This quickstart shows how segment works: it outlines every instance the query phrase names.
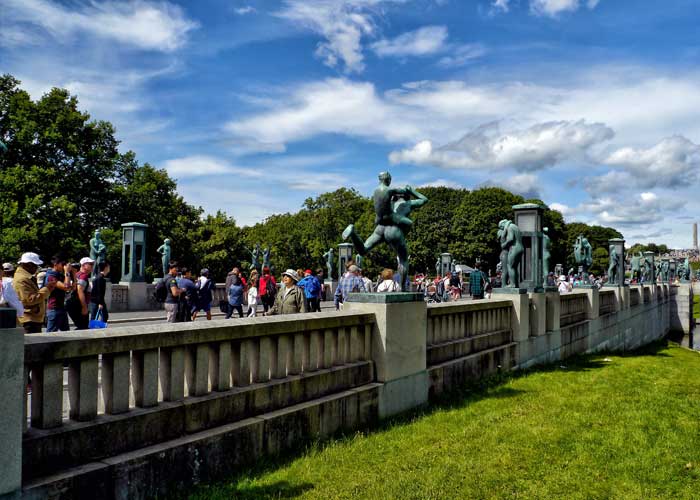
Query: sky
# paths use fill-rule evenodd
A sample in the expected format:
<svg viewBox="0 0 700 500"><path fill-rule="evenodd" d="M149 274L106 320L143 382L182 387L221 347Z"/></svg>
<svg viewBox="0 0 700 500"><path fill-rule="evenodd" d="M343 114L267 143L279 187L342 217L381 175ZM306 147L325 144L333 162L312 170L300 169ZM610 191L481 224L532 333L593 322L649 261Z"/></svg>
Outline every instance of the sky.
<svg viewBox="0 0 700 500"><path fill-rule="evenodd" d="M123 151L134 150L139 160L168 170L186 200L212 213L222 209L242 225L254 224L274 213L298 211L305 199L344 186L371 195L378 172L389 169L396 185L465 187L499 186L528 197L537 197L564 214L566 220L616 227L630 243L655 241L680 249L692 246L692 225L700 208L700 4L699 0L305 0L90 1L0 0L0 72L13 74L36 99L53 87L69 88L92 118L113 122Z"/></svg>

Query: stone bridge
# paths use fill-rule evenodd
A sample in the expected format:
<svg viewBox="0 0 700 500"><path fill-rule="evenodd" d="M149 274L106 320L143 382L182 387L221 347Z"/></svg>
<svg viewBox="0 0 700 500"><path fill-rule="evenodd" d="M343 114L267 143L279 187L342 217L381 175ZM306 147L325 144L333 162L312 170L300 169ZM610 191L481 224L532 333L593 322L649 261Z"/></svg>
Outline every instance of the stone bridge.
<svg viewBox="0 0 700 500"><path fill-rule="evenodd" d="M3 409L0 419L0 498L147 498L166 495L201 482L217 480L262 457L293 449L308 441L371 425L377 421L421 405L468 382L496 372L558 362L578 353L631 350L673 332L689 332L692 325L692 287L653 285L581 290L564 296L553 292L493 296L493 300L426 305L419 294L353 294L344 311L289 316L116 328L106 330L27 335L15 328L1 330L4 348L0 352L0 393Z"/></svg>

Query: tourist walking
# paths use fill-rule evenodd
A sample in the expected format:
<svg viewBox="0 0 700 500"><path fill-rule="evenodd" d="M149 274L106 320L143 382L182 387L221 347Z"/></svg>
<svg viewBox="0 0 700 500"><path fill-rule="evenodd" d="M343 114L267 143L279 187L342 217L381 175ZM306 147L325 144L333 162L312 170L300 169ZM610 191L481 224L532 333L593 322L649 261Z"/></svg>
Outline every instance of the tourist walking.
<svg viewBox="0 0 700 500"><path fill-rule="evenodd" d="M109 313L105 299L107 287L107 278L110 273L110 264L106 261L100 261L98 265L98 273L92 281L92 289L91 298L89 306L89 320L95 320L99 318L105 323L107 323L109 318Z"/></svg>
<svg viewBox="0 0 700 500"><path fill-rule="evenodd" d="M282 285L276 296L274 304L270 310L266 314L270 315L283 314L293 314L306 312L306 308L305 304L304 295L301 289L296 285L299 280L297 272L291 269L287 269L282 276Z"/></svg>
<svg viewBox="0 0 700 500"><path fill-rule="evenodd" d="M258 288L258 292L260 300L263 306L264 312L267 312L274 304L277 294L277 283L275 279L271 274L269 267L265 266L262 270L262 275L259 281Z"/></svg>
<svg viewBox="0 0 700 500"><path fill-rule="evenodd" d="M366 292L370 292L371 293L375 291L374 286L374 285L370 279L364 275L363 271L360 267L359 271L359 275L363 282L365 287Z"/></svg>
<svg viewBox="0 0 700 500"><path fill-rule="evenodd" d="M0 307L15 309L18 321L24 312L24 307L19 299L13 286L13 278L12 278L14 267L9 263L4 263L0 269Z"/></svg>
<svg viewBox="0 0 700 500"><path fill-rule="evenodd" d="M558 292L561 294L567 294L572 292L573 288L571 284L567 281L567 277L565 275L561 275L559 278Z"/></svg>
<svg viewBox="0 0 700 500"><path fill-rule="evenodd" d="M231 284L228 289L229 309L225 319L229 319L232 315L234 310L238 312L239 317L243 317L243 302L244 286L240 277L236 274L234 274L231 279Z"/></svg>
<svg viewBox="0 0 700 500"><path fill-rule="evenodd" d="M342 303L346 302L349 293L362 292L366 292L363 280L359 276L359 269L354 263L348 267L348 271L339 282L334 297L334 301L336 310L339 310Z"/></svg>
<svg viewBox="0 0 700 500"><path fill-rule="evenodd" d="M68 315L66 307L66 295L73 291L72 277L69 271L67 274L65 268L69 261L66 258L60 255L56 255L51 259L52 267L47 270L41 286L44 286L49 280L56 284L47 301L47 310L46 315L47 325L46 332L68 331L70 329Z"/></svg>
<svg viewBox="0 0 700 500"><path fill-rule="evenodd" d="M45 317L47 299L56 286L54 281L47 282L45 286L39 288L34 277L39 267L43 262L36 253L28 252L22 255L18 263L19 265L14 277L13 286L17 296L23 306L24 310L23 314L19 321L27 334L40 333L42 329Z"/></svg>
<svg viewBox="0 0 700 500"><path fill-rule="evenodd" d="M326 289L324 277L324 271L321 267L316 270L316 276L320 283L321 287L319 291L319 302L322 301L326 301ZM320 309L320 305L319 303L319 307Z"/></svg>
<svg viewBox="0 0 700 500"><path fill-rule="evenodd" d="M198 292L198 303L192 317L193 321L195 320L199 312L200 311L204 311L206 315L207 320L212 320L211 309L211 304L213 300L213 292L215 285L213 281L209 277L209 271L207 268L203 268L200 272L200 276L197 281L196 285Z"/></svg>
<svg viewBox="0 0 700 500"><path fill-rule="evenodd" d="M381 281L377 287L377 293L397 292L401 292L400 286L393 278L393 269L385 268L381 274Z"/></svg>
<svg viewBox="0 0 700 500"><path fill-rule="evenodd" d="M193 315L197 308L199 300L198 290L192 278L192 274L190 269L184 267L180 269L181 276L178 280L178 286L181 292L178 307L178 322L185 322L192 321Z"/></svg>
<svg viewBox="0 0 700 500"><path fill-rule="evenodd" d="M461 298L462 294L462 285L461 281L460 274L455 272L452 275L450 279L450 285L452 300L457 300Z"/></svg>
<svg viewBox="0 0 700 500"><path fill-rule="evenodd" d="M80 269L76 275L76 285L77 295L80 305L80 314L74 318L75 325L78 330L88 329L89 325L89 305L91 301L92 289L91 277L94 264L94 260L89 257L83 257L80 261Z"/></svg>
<svg viewBox="0 0 700 500"><path fill-rule="evenodd" d="M319 297L321 285L317 277L313 275L311 270L307 269L304 274L304 278L300 280L297 284L304 292L306 311L309 312L320 312L320 301Z"/></svg>
<svg viewBox="0 0 700 500"><path fill-rule="evenodd" d="M488 282L488 278L486 276L481 270L481 263L476 263L475 268L470 275L470 294L472 295L472 299L484 299L484 294L485 286Z"/></svg>
<svg viewBox="0 0 700 500"><path fill-rule="evenodd" d="M259 280L257 276L257 272L252 272L249 280L247 294L248 308L247 313L247 317L255 317L257 313L258 295L258 284Z"/></svg>
<svg viewBox="0 0 700 500"><path fill-rule="evenodd" d="M181 292L178 285L177 276L179 269L177 261L170 261L168 265L168 273L163 279L165 288L167 293L164 306L166 313L167 322L171 323L175 323L179 320L177 315Z"/></svg>

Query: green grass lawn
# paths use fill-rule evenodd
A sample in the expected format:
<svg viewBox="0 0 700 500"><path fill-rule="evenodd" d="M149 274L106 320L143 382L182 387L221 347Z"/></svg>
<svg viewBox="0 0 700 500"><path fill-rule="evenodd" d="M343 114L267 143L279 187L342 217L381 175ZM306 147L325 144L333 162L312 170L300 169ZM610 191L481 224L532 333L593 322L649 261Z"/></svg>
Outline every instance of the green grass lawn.
<svg viewBox="0 0 700 500"><path fill-rule="evenodd" d="M568 361L565 367L551 367L519 375L454 397L453 401L389 423L380 428L309 447L302 453L245 471L226 482L197 488L190 499L271 498L337 499L344 498L388 499L554 498L571 499L700 499L700 354L663 343L626 356L588 356Z"/></svg>
<svg viewBox="0 0 700 500"><path fill-rule="evenodd" d="M694 294L693 299L693 318L698 319L700 319L700 296Z"/></svg>

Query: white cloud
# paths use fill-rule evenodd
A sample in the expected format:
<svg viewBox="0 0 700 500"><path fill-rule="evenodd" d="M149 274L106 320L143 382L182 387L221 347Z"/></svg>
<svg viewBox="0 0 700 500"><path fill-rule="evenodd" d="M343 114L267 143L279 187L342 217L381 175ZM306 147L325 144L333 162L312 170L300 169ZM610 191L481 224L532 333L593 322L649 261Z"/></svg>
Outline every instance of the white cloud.
<svg viewBox="0 0 700 500"><path fill-rule="evenodd" d="M234 8L234 12L239 15L244 15L256 12L255 8L249 5L247 5L242 7Z"/></svg>
<svg viewBox="0 0 700 500"><path fill-rule="evenodd" d="M556 17L560 14L566 12L573 12L579 9L584 4L589 9L594 9L600 1L598 0L589 0L585 1L577 0L530 0L530 9L533 14L541 16Z"/></svg>
<svg viewBox="0 0 700 500"><path fill-rule="evenodd" d="M446 49L446 43L448 36L448 29L444 26L424 26L414 31L406 32L392 39L383 39L372 44L372 48L379 57L393 57L422 56L434 54L442 51Z"/></svg>
<svg viewBox="0 0 700 500"><path fill-rule="evenodd" d="M400 2L404 0L284 0L284 7L276 14L322 36L326 40L318 44L316 53L329 67L337 67L341 61L347 73L362 72L364 68L362 49L362 39L375 34L375 18L380 11L381 4Z"/></svg>
<svg viewBox="0 0 700 500"><path fill-rule="evenodd" d="M559 211L565 217L574 213L574 209L573 209L567 205L560 203L555 202L548 205L551 210Z"/></svg>
<svg viewBox="0 0 700 500"><path fill-rule="evenodd" d="M186 41L188 33L197 27L197 23L187 18L180 7L165 1L157 3L138 0L130 2L118 2L114 1L94 2L72 9L66 6L47 0L4 0L3 5L4 24L19 23L41 28L51 35L58 41L65 42L78 33L86 33L92 36L114 40L122 44L148 50L170 52L182 46Z"/></svg>
<svg viewBox="0 0 700 500"><path fill-rule="evenodd" d="M552 166L564 160L583 158L591 147L611 139L614 134L610 128L600 123L589 124L583 121L573 122L560 121L537 124L527 129L517 130L504 134L500 133L498 124L489 124L482 126L467 134L457 141L437 148L433 147L430 141L422 141L410 149L392 152L389 157L391 163L411 163L421 165L433 165L445 168L479 169L488 168L514 168L520 170L537 170Z"/></svg>
<svg viewBox="0 0 700 500"><path fill-rule="evenodd" d="M664 139L654 146L649 148L637 148L627 147L616 150L603 159L604 163L612 166L621 168L631 176L639 187L676 187L696 181L698 168L700 168L700 145L696 144L682 136L674 136Z"/></svg>
<svg viewBox="0 0 700 500"><path fill-rule="evenodd" d="M436 63L443 68L451 68L464 66L472 61L486 55L486 50L484 46L480 44L461 44L452 46L450 54L443 57Z"/></svg>
<svg viewBox="0 0 700 500"><path fill-rule="evenodd" d="M620 192L614 197L609 196L594 199L589 202L580 205L576 210L590 212L598 223L617 226L625 226L646 225L661 222L668 216L684 208L687 203L682 199L663 199L651 192L643 192L636 196L630 197Z"/></svg>
<svg viewBox="0 0 700 500"><path fill-rule="evenodd" d="M498 11L504 12L508 12L510 8L509 6L510 0L494 0L492 6L493 10Z"/></svg>
<svg viewBox="0 0 700 500"><path fill-rule="evenodd" d="M229 174L249 178L262 178L266 175L263 172L253 168L245 168L232 165L228 162L222 159L205 155L192 155L190 156L167 160L161 165L173 178L180 179L216 175L227 175Z"/></svg>

